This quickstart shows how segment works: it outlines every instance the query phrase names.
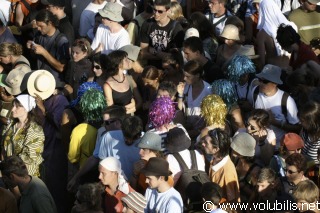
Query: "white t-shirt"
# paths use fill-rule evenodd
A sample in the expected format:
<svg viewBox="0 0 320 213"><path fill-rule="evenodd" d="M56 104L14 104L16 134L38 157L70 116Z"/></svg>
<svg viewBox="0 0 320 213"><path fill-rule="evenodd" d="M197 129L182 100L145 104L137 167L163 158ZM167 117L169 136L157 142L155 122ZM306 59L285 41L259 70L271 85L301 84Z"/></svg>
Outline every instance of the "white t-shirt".
<svg viewBox="0 0 320 213"><path fill-rule="evenodd" d="M172 154L168 154L170 155L167 155L167 160L169 164L169 168L172 173L173 178L174 180L175 185L182 173L181 168L178 162ZM196 149L195 151L197 164L198 170L205 171L205 163L204 158ZM190 151L188 150L184 150L180 152L179 153L190 170L192 161L191 160Z"/></svg>
<svg viewBox="0 0 320 213"><path fill-rule="evenodd" d="M253 95L254 91L257 86L256 82L257 80L257 78L256 78L251 81L249 87L248 85L248 81L246 84L242 85L238 84L240 83L235 83L235 88L239 99L247 99L252 105L253 99Z"/></svg>
<svg viewBox="0 0 320 213"><path fill-rule="evenodd" d="M184 93L183 91L184 96L188 96L186 97L187 103L187 116L191 116L195 115L199 116L201 113L201 111L200 106L203 98L212 93L210 84L204 81L203 80L204 87L203 89L196 99L193 99L192 96L192 85L188 85L188 83L184 88Z"/></svg>
<svg viewBox="0 0 320 213"><path fill-rule="evenodd" d="M103 48L101 52L103 54L108 54L113 51L117 50L126 45L130 44L130 41L128 32L123 28L118 32L116 33L111 33L110 29L102 24L101 23L97 30L95 37L90 47L94 50L98 48L101 43L103 47Z"/></svg>
<svg viewBox="0 0 320 213"><path fill-rule="evenodd" d="M92 2L88 5L82 13L81 13L79 30L79 34L81 37L85 37L90 29L94 29L93 28L95 24L95 16L99 9L101 9L105 6L107 2L105 1L101 4L96 4Z"/></svg>
<svg viewBox="0 0 320 213"><path fill-rule="evenodd" d="M182 213L183 211L183 202L180 193L172 187L168 190L166 192L160 193L157 192L157 189L153 189L147 188L145 195L147 201L147 205L144 211L146 213L156 213L154 212L161 213Z"/></svg>
<svg viewBox="0 0 320 213"><path fill-rule="evenodd" d="M287 102L287 115L282 114L281 103L282 97L284 92L282 90L278 89L278 91L272 96L267 96L262 93L259 93L256 100L255 104L255 108L258 109L264 109L273 113L275 120L282 122L286 122L286 120L291 124L295 124L299 123L299 120L297 116L297 111L298 113L297 107L295 102L291 96L288 97ZM283 136L286 132L283 130L272 125L269 127L275 132L277 145L276 143L276 149L280 147L280 141Z"/></svg>

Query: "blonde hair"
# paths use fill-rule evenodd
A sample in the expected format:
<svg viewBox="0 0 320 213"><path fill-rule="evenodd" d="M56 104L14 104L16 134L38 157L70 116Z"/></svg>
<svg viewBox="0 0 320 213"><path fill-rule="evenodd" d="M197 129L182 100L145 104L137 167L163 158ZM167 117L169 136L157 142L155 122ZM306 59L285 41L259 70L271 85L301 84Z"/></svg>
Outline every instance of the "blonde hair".
<svg viewBox="0 0 320 213"><path fill-rule="evenodd" d="M181 17L184 17L183 14L182 8L178 2L171 2L170 5L171 14L170 12L168 15L172 20L176 20Z"/></svg>
<svg viewBox="0 0 320 213"><path fill-rule="evenodd" d="M23 54L23 50L21 45L17 43L12 43L4 42L0 44L0 56L1 56L5 57L10 55L19 56Z"/></svg>
<svg viewBox="0 0 320 213"><path fill-rule="evenodd" d="M300 200L304 200L308 202L308 203L312 203L316 202L319 198L319 189L315 183L313 181L309 180L306 180L299 182L293 192L293 196L296 201Z"/></svg>

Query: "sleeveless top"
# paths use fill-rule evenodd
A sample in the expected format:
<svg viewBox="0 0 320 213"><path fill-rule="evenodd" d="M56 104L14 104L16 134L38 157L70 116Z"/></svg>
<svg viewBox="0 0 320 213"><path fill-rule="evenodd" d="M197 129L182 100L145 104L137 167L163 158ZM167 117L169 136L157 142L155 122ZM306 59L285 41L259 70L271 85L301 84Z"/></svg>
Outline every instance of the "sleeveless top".
<svg viewBox="0 0 320 213"><path fill-rule="evenodd" d="M124 106L130 103L132 98L133 98L133 94L131 89L129 86L129 89L125 92L121 92L115 91L115 90L111 88L112 90L112 94L114 105L123 106Z"/></svg>

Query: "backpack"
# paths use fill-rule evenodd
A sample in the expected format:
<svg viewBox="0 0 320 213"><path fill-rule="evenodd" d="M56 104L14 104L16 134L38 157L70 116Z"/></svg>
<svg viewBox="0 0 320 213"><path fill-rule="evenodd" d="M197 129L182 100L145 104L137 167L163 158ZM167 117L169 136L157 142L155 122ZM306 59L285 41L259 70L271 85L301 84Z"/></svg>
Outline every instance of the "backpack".
<svg viewBox="0 0 320 213"><path fill-rule="evenodd" d="M191 169L188 168L188 167L179 153L174 153L173 155L178 162L182 170L181 176L174 187L181 195L183 200L185 204L188 204L188 200L190 202L195 202L201 200L201 188L203 183L209 182L211 181L209 177L205 171L202 171L198 170L198 168L196 158L195 150L190 150L191 161L192 163Z"/></svg>
<svg viewBox="0 0 320 213"><path fill-rule="evenodd" d="M286 122L288 122L287 117L287 102L289 95L288 93L284 91L284 92L281 99L281 110L283 115L285 115ZM254 91L253 98L253 105L255 105L256 100L259 93L259 86L257 86Z"/></svg>
<svg viewBox="0 0 320 213"><path fill-rule="evenodd" d="M7 25L15 25L16 19L16 15L17 5L19 4L23 5L29 11L27 16L24 17L23 24L29 23L34 19L35 19L37 12L37 8L33 7L25 0L11 0L10 12L9 19L9 24Z"/></svg>

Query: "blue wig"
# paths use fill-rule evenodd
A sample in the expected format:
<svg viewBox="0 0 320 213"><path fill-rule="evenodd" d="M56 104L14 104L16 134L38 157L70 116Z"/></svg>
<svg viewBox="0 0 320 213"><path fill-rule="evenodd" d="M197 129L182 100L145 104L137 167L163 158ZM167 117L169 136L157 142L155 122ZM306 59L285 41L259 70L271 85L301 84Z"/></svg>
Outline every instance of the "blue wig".
<svg viewBox="0 0 320 213"><path fill-rule="evenodd" d="M228 80L224 79L220 79L215 81L214 81L211 86L211 87L213 94L219 95L225 103L226 104L228 109L230 109L233 104L237 102L238 98L235 88L232 82Z"/></svg>
<svg viewBox="0 0 320 213"><path fill-rule="evenodd" d="M99 91L103 92L103 91L101 87L98 83L94 82L86 82L82 84L81 84L78 90L77 94L77 98L75 100L71 101L70 105L71 107L75 107L80 102L81 98L87 90L91 89L95 89Z"/></svg>
<svg viewBox="0 0 320 213"><path fill-rule="evenodd" d="M247 56L243 55L235 55L230 62L228 67L227 74L228 79L234 82L238 82L241 76L245 74L255 73L256 72L254 64Z"/></svg>

